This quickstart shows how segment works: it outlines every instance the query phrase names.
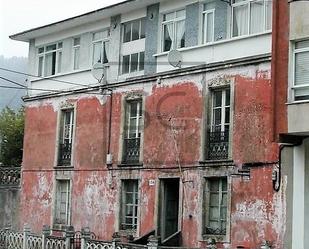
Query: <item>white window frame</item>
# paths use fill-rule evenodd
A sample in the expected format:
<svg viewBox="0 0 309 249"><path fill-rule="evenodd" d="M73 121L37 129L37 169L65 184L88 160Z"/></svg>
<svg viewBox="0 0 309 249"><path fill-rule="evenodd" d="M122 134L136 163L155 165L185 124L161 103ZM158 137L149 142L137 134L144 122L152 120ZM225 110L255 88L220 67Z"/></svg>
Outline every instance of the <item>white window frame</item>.
<svg viewBox="0 0 309 249"><path fill-rule="evenodd" d="M304 48L301 48L297 49L296 47L296 43L299 42L303 42L301 41L295 41L292 46L293 50L293 60L292 67L293 65L291 72L292 70L292 88L291 86L292 94L292 101L296 102L299 101L309 101L309 93L308 95L308 99L306 100L295 100L295 90L299 89L306 88L309 90L309 84L295 85L296 73L295 69L296 65L296 54L303 53L309 53L309 46Z"/></svg>
<svg viewBox="0 0 309 249"><path fill-rule="evenodd" d="M162 15L161 34L161 51L163 52L167 52L169 51L164 51L164 26L171 23L173 24L173 34L171 38L174 42L174 46L169 50L178 49L177 47L176 40L177 42L176 34L175 30L176 32L177 23L182 21L186 21L186 9L178 9L173 11L164 13ZM174 14L174 18L170 20L164 21L164 15ZM185 15L180 17L176 17L176 13L180 11L184 11L185 13ZM186 45L183 46L186 47ZM185 32L186 34L186 29Z"/></svg>
<svg viewBox="0 0 309 249"><path fill-rule="evenodd" d="M144 30L146 22L145 18L141 18L139 19L138 19L123 23L122 26L122 35L123 33L122 39L122 43L128 43L143 39L145 39L146 34L146 30L145 29L144 32L144 37L142 37L142 22L144 22ZM139 39L132 40L132 35L133 29L132 29L134 21L135 22L139 21ZM129 25L131 26L130 41L124 41L125 37L125 25Z"/></svg>
<svg viewBox="0 0 309 249"><path fill-rule="evenodd" d="M61 41L57 41L59 42L52 43L47 45L41 46L37 48L37 58L38 66L37 70L38 76L43 77L48 77L62 73L61 72L62 56L63 46L63 42ZM46 68L45 69L46 56L53 53L56 53L55 66L55 73L53 74L47 75ZM47 47L51 46L55 45L56 45L56 49L51 50L47 51ZM40 70L40 58L42 58L42 69L40 73ZM41 53L40 50L43 49L43 50Z"/></svg>
<svg viewBox="0 0 309 249"><path fill-rule="evenodd" d="M220 131L223 132L225 131L225 126L228 125L230 131L231 119L231 89L229 88L221 88L217 89L213 89L211 93L211 118L210 131L213 132L215 131L214 116L214 114L215 110L220 109L221 109L221 118ZM221 101L221 106L217 107L215 107L215 94L213 93L220 91L222 92ZM229 123L226 123L226 108L229 108L230 118ZM227 105L226 100L226 92L229 91L230 93L230 101L229 105Z"/></svg>
<svg viewBox="0 0 309 249"><path fill-rule="evenodd" d="M70 225L70 218L71 198L71 181L68 179L57 179L56 182L55 202L54 215L53 224L57 226ZM56 221L59 219L61 219L61 215L60 214L61 210L60 205L61 207L61 203L59 203L61 196L60 182L64 182L67 184L66 189L66 199L65 208L66 208L65 212L66 218L65 223L60 223Z"/></svg>
<svg viewBox="0 0 309 249"><path fill-rule="evenodd" d="M125 139L136 138L141 138L141 132L142 134L141 128L141 124L143 120L143 112L140 116L140 113L143 107L142 99L140 97L139 99L133 100L128 100L126 104L127 106L127 110L126 123L127 129ZM130 136L130 128L132 118L137 120L135 130L136 136L134 137ZM132 117L131 114L131 104L133 103L137 103L137 112L136 116Z"/></svg>
<svg viewBox="0 0 309 249"><path fill-rule="evenodd" d="M121 74L124 75L139 73L143 72L144 70L144 65L142 70L141 71L140 64L141 55L143 52L144 56L144 64L145 62L145 52L143 51L135 53L134 53L127 55L122 55L121 64ZM132 55L135 55L133 54L138 54L137 69L136 71L131 72L132 60ZM123 72L124 68L124 57L127 57L125 56L129 56L129 72Z"/></svg>
<svg viewBox="0 0 309 249"><path fill-rule="evenodd" d="M132 233L136 233L138 229L139 223L140 196L139 195L139 180L137 179L124 179L123 181L122 179L121 194L121 205L120 226L120 230L127 231L131 231ZM134 201L134 203L137 198L137 204L136 203L130 204L127 203L126 197L126 193L128 193L127 188L127 184L131 183L129 182L134 182L134 187L133 192L135 197ZM133 212L132 216L129 216L133 218L132 224L132 228L123 228L123 225L131 225L125 223L127 207L129 205L133 206ZM137 212L135 212L135 207L137 206ZM136 225L135 222L135 218L136 220Z"/></svg>
<svg viewBox="0 0 309 249"><path fill-rule="evenodd" d="M256 34L258 33L251 33L250 27L251 19L251 4L255 2L261 2L263 1L263 28L261 32L271 31L270 30L272 29L267 29L267 6L266 2L268 1L272 1L273 0L245 0L237 3L233 2L236 0L233 0L231 7L232 11L231 18L231 37L236 37L251 35ZM242 5L247 5L247 12L248 16L247 25L247 34L241 35L236 35L234 36L234 9L240 6L244 6Z"/></svg>
<svg viewBox="0 0 309 249"><path fill-rule="evenodd" d="M214 176L212 177L206 177L205 179L204 196L203 200L204 204L203 220L204 219L203 235L204 239L211 238L216 238L220 240L228 240L229 235L230 219L230 206L231 190L229 184L229 180L227 176ZM226 227L225 225L226 232L225 234L221 234L207 233L206 231L206 227L209 223L209 214L210 216L209 206L211 205L210 200L210 182L214 180L219 180L219 189L218 193L219 195L219 202L220 203L222 199L222 195L226 193L226 221L225 219ZM222 181L225 180L226 182L226 189L224 192L222 189ZM219 216L220 217L221 208L220 207L222 207L219 203Z"/></svg>
<svg viewBox="0 0 309 249"><path fill-rule="evenodd" d="M104 54L104 50L103 50L106 44L109 44L110 40L110 29L105 29L103 30L99 30L95 32L92 33L92 65L93 65L98 62L94 62L94 45L98 43L102 44L101 45L101 52L102 58ZM95 40L94 37L95 33L106 32L108 33L107 37L104 37L100 39ZM108 50L106 51L107 57L109 57L110 50L110 46L108 46ZM109 62L109 58L106 58L107 59L107 63L102 63L104 64L108 64Z"/></svg>
<svg viewBox="0 0 309 249"><path fill-rule="evenodd" d="M203 44L211 43L214 42L214 38L215 34L214 35L215 29L215 9L210 9L208 10L204 10L202 13L202 18L203 36ZM213 17L212 36L210 40L210 41L207 42L207 34L208 20L207 16L210 14L213 14ZM204 6L203 7L204 9Z"/></svg>
<svg viewBox="0 0 309 249"><path fill-rule="evenodd" d="M74 37L73 40L73 46L72 45L73 51L73 68L74 72L75 70L79 70L80 68L80 50L81 44L80 46L81 37ZM77 68L75 64L76 60L76 56L75 58L76 52L77 50L79 54L78 57L78 65ZM74 43L75 43L75 39L79 39L79 42L76 46Z"/></svg>

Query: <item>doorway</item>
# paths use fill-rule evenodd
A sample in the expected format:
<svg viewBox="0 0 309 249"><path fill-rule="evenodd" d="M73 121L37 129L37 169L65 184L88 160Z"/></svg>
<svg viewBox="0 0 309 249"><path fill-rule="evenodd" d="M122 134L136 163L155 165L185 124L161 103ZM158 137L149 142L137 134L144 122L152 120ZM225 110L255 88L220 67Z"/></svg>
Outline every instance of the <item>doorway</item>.
<svg viewBox="0 0 309 249"><path fill-rule="evenodd" d="M170 179L162 179L160 186L160 198L159 221L159 233L162 242L166 241L170 237L179 231L179 225L178 227L179 219L179 178L174 178Z"/></svg>

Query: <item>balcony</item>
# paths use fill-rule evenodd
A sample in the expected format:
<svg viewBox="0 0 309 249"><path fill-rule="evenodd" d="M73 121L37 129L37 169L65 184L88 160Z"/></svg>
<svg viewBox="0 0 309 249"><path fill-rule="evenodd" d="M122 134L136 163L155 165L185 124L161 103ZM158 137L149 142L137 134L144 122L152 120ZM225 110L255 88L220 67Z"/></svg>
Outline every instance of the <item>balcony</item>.
<svg viewBox="0 0 309 249"><path fill-rule="evenodd" d="M58 162L58 166L69 166L71 165L71 161L72 145L71 143L62 143L64 144L59 144L59 151Z"/></svg>
<svg viewBox="0 0 309 249"><path fill-rule="evenodd" d="M139 163L140 155L140 138L127 138L125 139L124 140L124 145L122 163L125 164L132 164Z"/></svg>
<svg viewBox="0 0 309 249"><path fill-rule="evenodd" d="M229 149L229 131L227 130L222 132L223 131L208 132L208 140L206 145L207 147L207 160L221 160L228 159Z"/></svg>

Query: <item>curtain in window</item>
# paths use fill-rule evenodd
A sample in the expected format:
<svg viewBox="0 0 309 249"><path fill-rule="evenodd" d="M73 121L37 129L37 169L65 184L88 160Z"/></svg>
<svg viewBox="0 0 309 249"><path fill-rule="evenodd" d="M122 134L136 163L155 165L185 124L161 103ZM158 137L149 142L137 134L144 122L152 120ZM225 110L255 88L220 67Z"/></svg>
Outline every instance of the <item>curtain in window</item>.
<svg viewBox="0 0 309 249"><path fill-rule="evenodd" d="M248 34L248 5L246 4L244 5L234 7L233 14L234 15L233 20L233 36L240 36Z"/></svg>
<svg viewBox="0 0 309 249"><path fill-rule="evenodd" d="M164 26L166 27L165 30L164 48L165 50L163 51L168 51L172 49L174 46L173 31L173 27L174 27L173 23L169 23Z"/></svg>
<svg viewBox="0 0 309 249"><path fill-rule="evenodd" d="M49 76L52 75L53 61L53 55L54 54L50 53L46 55L45 58L45 76Z"/></svg>
<svg viewBox="0 0 309 249"><path fill-rule="evenodd" d="M261 32L265 29L263 29L264 11L264 1L255 1L250 4L250 10L251 15L250 20L250 34L253 34Z"/></svg>
<svg viewBox="0 0 309 249"><path fill-rule="evenodd" d="M176 38L177 44L177 48L180 48L184 46L184 45L182 40L184 39L185 29L185 21L180 21L178 22L177 23L177 29Z"/></svg>

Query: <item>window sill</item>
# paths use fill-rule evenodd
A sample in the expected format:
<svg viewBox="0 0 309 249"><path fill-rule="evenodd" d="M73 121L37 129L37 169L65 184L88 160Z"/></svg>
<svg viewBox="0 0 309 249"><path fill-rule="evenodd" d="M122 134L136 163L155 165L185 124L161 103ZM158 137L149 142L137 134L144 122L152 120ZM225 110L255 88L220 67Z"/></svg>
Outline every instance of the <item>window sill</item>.
<svg viewBox="0 0 309 249"><path fill-rule="evenodd" d="M217 167L224 166L231 167L235 166L234 163L235 162L231 159L221 159L219 160L207 160L199 161L199 164L203 166L213 167Z"/></svg>
<svg viewBox="0 0 309 249"><path fill-rule="evenodd" d="M229 38L222 40L215 41L204 44L200 44L195 46L178 49L179 52L186 51L201 48L205 47L209 47L221 44L232 42L239 40L249 39L252 38L271 34L272 31L266 31L264 32L255 34L239 36L237 37ZM155 57L159 57L168 55L169 51L165 52L161 52L153 55Z"/></svg>
<svg viewBox="0 0 309 249"><path fill-rule="evenodd" d="M307 100L303 100L295 101L291 101L285 104L288 105L294 105L305 104L309 104L309 99Z"/></svg>
<svg viewBox="0 0 309 249"><path fill-rule="evenodd" d="M137 168L143 167L143 163L121 163L116 166L123 168L129 167L127 168L137 167L139 167Z"/></svg>
<svg viewBox="0 0 309 249"><path fill-rule="evenodd" d="M54 169L58 170L69 169L74 169L74 166L72 165L60 165L62 166L58 165L53 167L55 168Z"/></svg>
<svg viewBox="0 0 309 249"><path fill-rule="evenodd" d="M202 240L200 240L205 242L209 240L210 239L215 239L216 242L225 243L229 243L229 241L227 239L227 235L221 235L207 234L203 234L202 236Z"/></svg>
<svg viewBox="0 0 309 249"><path fill-rule="evenodd" d="M37 82L50 79L56 79L56 78L65 76L74 74L79 73L81 73L91 71L90 67L89 69L83 69L75 70L67 72L55 74L56 75L44 76L37 76L40 78L33 77L35 78L37 79L32 79L31 82Z"/></svg>

